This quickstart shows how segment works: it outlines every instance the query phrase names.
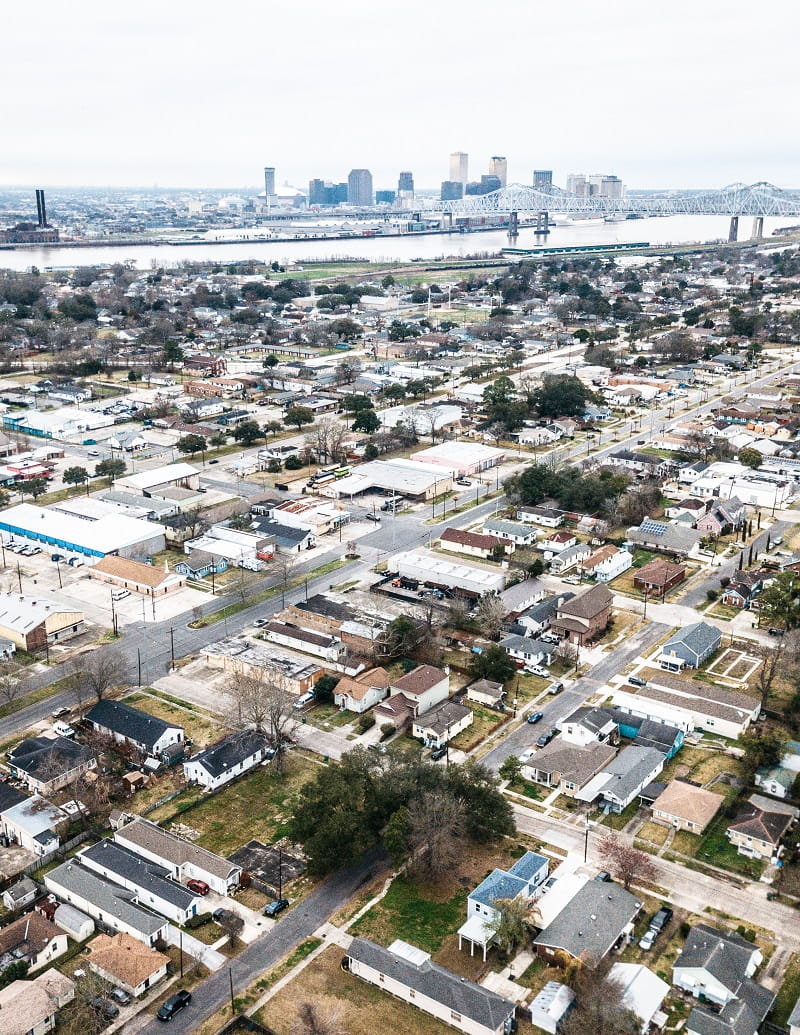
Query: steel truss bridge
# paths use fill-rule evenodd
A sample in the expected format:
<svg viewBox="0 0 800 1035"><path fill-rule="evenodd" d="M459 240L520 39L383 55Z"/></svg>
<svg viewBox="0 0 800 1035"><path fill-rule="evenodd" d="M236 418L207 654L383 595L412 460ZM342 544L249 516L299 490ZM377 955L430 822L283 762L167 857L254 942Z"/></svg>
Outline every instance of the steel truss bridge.
<svg viewBox="0 0 800 1035"><path fill-rule="evenodd" d="M800 191L786 191L764 181L750 185L737 183L712 191L677 191L630 194L620 198L582 197L554 187L546 191L515 184L484 195L469 196L457 201L439 202L436 207L451 220L505 213L509 215L509 231L515 234L519 214L535 214L538 231L548 232L548 213L612 218L685 215L721 215L731 217L730 240L737 240L739 218L751 216L754 220L754 237L762 236L764 217L800 217Z"/></svg>

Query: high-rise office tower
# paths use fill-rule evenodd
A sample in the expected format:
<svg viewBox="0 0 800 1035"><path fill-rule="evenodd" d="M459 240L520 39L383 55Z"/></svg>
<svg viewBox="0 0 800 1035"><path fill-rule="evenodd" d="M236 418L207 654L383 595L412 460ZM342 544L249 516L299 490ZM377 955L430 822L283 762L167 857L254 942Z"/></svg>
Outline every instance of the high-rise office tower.
<svg viewBox="0 0 800 1035"><path fill-rule="evenodd" d="M398 186L398 193L405 193L413 195L414 191L414 186L413 173L410 171L402 171L399 173Z"/></svg>
<svg viewBox="0 0 800 1035"><path fill-rule="evenodd" d="M489 169L489 175L497 177L500 182L501 187L507 186L507 158L503 156L494 156L490 158Z"/></svg>
<svg viewBox="0 0 800 1035"><path fill-rule="evenodd" d="M328 203L326 195L326 187L325 183L322 179L317 178L309 180L308 195L308 201L309 205L323 205Z"/></svg>
<svg viewBox="0 0 800 1035"><path fill-rule="evenodd" d="M589 193L589 188L585 174L568 174L566 181L566 188L567 192L574 194L580 197L587 197Z"/></svg>
<svg viewBox="0 0 800 1035"><path fill-rule="evenodd" d="M534 170L533 179L533 185L536 190L549 191L552 187L552 170Z"/></svg>
<svg viewBox="0 0 800 1035"><path fill-rule="evenodd" d="M458 182L465 186L468 181L468 171L469 157L467 153L459 152L455 152L450 155L450 173L449 180L453 182Z"/></svg>
<svg viewBox="0 0 800 1035"><path fill-rule="evenodd" d="M264 167L265 194L269 197L275 196L275 167Z"/></svg>
<svg viewBox="0 0 800 1035"><path fill-rule="evenodd" d="M382 190L376 190L375 195L375 204L393 204L396 198L396 191L388 189L384 189Z"/></svg>
<svg viewBox="0 0 800 1035"><path fill-rule="evenodd" d="M348 202L352 205L364 207L370 207L373 203L373 185L371 172L366 169L352 169L348 177Z"/></svg>
<svg viewBox="0 0 800 1035"><path fill-rule="evenodd" d="M587 177L588 193L592 196L598 196L613 199L620 199L623 195L623 184L619 177L609 174L593 174Z"/></svg>
<svg viewBox="0 0 800 1035"><path fill-rule="evenodd" d="M463 199L464 187L460 181L447 180L441 183L440 196L440 200L444 201L459 200Z"/></svg>

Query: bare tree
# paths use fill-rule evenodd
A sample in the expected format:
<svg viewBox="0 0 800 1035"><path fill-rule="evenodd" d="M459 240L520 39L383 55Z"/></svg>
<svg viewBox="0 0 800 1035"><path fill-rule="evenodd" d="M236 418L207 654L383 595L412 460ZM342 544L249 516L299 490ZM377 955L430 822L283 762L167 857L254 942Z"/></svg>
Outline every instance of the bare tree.
<svg viewBox="0 0 800 1035"><path fill-rule="evenodd" d="M606 833L599 843L599 852L604 862L615 877L623 883L624 889L628 889L633 881L648 883L654 882L657 876L657 868L649 855L637 849L630 843L623 840L613 833Z"/></svg>
<svg viewBox="0 0 800 1035"><path fill-rule="evenodd" d="M761 660L755 675L754 684L759 694L761 701L761 709L765 711L776 679L783 672L787 659L786 654L791 655L791 651L787 651L786 640L792 634L785 634L777 644L763 644L753 645L749 651Z"/></svg>
<svg viewBox="0 0 800 1035"><path fill-rule="evenodd" d="M409 839L415 864L418 869L429 876L435 876L455 866L461 856L463 848L464 806L462 801L443 790L421 792L419 797L409 804Z"/></svg>
<svg viewBox="0 0 800 1035"><path fill-rule="evenodd" d="M242 728L253 726L267 735L275 752L272 762L275 773L282 774L284 768L287 744L294 725L293 706L297 696L288 689L286 676L276 665L270 665L256 675L237 675L227 685L226 692L229 699L228 717L232 725Z"/></svg>
<svg viewBox="0 0 800 1035"><path fill-rule="evenodd" d="M288 553L277 552L275 555L271 564L271 569L278 578L278 583L281 587L282 591L282 607L285 607L285 594L289 586L293 572L297 565L298 561L297 555L293 553Z"/></svg>
<svg viewBox="0 0 800 1035"><path fill-rule="evenodd" d="M337 1006L322 1006L318 1004L303 1001L297 1008L298 1017L293 1029L295 1035L345 1035L346 1030L341 1021L341 1008Z"/></svg>
<svg viewBox="0 0 800 1035"><path fill-rule="evenodd" d="M227 719L234 727L243 728L251 726L260 731L265 731L267 726L268 712L267 698L269 691L266 679L266 673L259 675L235 673L226 685L225 692L230 705L227 711Z"/></svg>
<svg viewBox="0 0 800 1035"><path fill-rule="evenodd" d="M11 705L22 693L22 685L20 681L14 674L9 673L5 673L0 676L0 700L5 705Z"/></svg>
<svg viewBox="0 0 800 1035"><path fill-rule="evenodd" d="M237 947L240 935L244 927L244 921L241 916L231 910L225 910L220 918L218 922L221 929L228 939L228 944L233 950Z"/></svg>
<svg viewBox="0 0 800 1035"><path fill-rule="evenodd" d="M120 650L110 647L104 647L87 654L82 655L74 661L73 681L80 684L79 705L87 697L102 701L109 690L126 682L127 663Z"/></svg>
<svg viewBox="0 0 800 1035"><path fill-rule="evenodd" d="M305 437L305 443L318 458L319 463L338 462L343 454L343 441L347 432L346 426L336 418L326 417L321 419Z"/></svg>
<svg viewBox="0 0 800 1035"><path fill-rule="evenodd" d="M482 597L477 609L477 621L482 633L490 638L496 637L501 630L506 616L507 610L500 597L495 594L487 594Z"/></svg>
<svg viewBox="0 0 800 1035"><path fill-rule="evenodd" d="M578 646L568 639L564 639L555 647L554 655L568 664L573 665L577 663L579 652Z"/></svg>
<svg viewBox="0 0 800 1035"><path fill-rule="evenodd" d="M608 961L596 968L591 965L592 961L587 960L585 965L575 969L572 984L576 997L575 1007L567 1019L562 1030L565 1035L638 1035L641 1030L641 1021L635 1013L623 1005L621 988L607 977Z"/></svg>

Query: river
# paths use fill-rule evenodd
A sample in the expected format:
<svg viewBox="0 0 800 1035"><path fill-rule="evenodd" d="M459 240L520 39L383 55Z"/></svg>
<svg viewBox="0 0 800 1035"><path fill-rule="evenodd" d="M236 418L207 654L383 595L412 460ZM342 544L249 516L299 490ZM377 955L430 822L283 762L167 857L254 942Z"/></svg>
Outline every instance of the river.
<svg viewBox="0 0 800 1035"><path fill-rule="evenodd" d="M198 243L189 245L149 244L112 247L102 245L73 248L57 246L42 248L0 251L0 268L23 271L33 266L55 269L129 262L136 268L175 267L186 261L225 262L252 259L270 262L323 262L356 258L378 263L465 257L476 254L495 253L510 242L504 229L481 232L364 238L337 240L308 240L284 242L246 242L231 244ZM606 223L600 220L575 221L569 225L553 227L545 242L548 247L647 241L652 245L671 245L727 239L730 218L722 216L673 216ZM544 239L536 237L532 228L522 228L515 245L524 248L540 245ZM765 220L765 236L788 221L775 218ZM751 220L742 218L740 222L740 238L749 235Z"/></svg>

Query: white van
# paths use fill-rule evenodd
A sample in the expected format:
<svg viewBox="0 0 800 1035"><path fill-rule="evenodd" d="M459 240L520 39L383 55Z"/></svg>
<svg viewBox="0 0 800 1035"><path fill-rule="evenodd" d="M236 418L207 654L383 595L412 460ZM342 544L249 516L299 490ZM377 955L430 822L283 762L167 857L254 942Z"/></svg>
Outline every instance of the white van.
<svg viewBox="0 0 800 1035"><path fill-rule="evenodd" d="M112 601L117 601L121 600L130 596L131 594L130 590L123 588L118 588L111 591L111 597Z"/></svg>
<svg viewBox="0 0 800 1035"><path fill-rule="evenodd" d="M66 722L62 721L56 721L53 725L54 732L59 736L69 738L75 736L75 731L73 727Z"/></svg>
<svg viewBox="0 0 800 1035"><path fill-rule="evenodd" d="M303 694L295 701L294 706L295 709L299 710L305 707L305 705L309 703L315 699L315 693L312 689Z"/></svg>

